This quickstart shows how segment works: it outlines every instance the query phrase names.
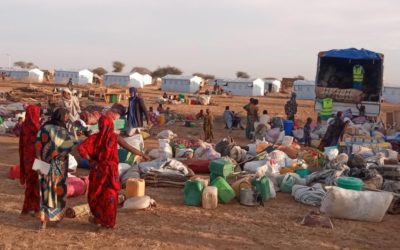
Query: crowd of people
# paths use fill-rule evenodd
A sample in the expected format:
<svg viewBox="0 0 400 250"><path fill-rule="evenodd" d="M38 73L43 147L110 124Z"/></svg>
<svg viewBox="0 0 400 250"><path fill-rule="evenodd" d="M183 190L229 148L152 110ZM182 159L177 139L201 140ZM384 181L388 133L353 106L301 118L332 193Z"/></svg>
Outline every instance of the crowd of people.
<svg viewBox="0 0 400 250"><path fill-rule="evenodd" d="M45 229L48 222L58 223L63 219L66 206L68 167L68 155L75 145L81 157L89 160L90 164L88 199L91 214L89 222L98 225L111 228L115 226L118 198L118 192L120 188L118 169L118 145L146 161L150 159L147 155L128 144L121 135L114 132L114 121L126 115L127 125L126 135L131 136L138 132L138 128L144 127L144 120L149 124L156 124L158 115L170 112L169 108L164 109L161 103L155 111L152 106L147 110L144 100L138 93L136 88L129 88L130 95L127 112L121 104L115 105L102 115L98 121L98 132L89 136L79 143L74 124L80 121L79 115L81 111L78 99L68 87L62 90L62 99L51 115L49 121L41 122L41 107L37 105L29 105L26 109L25 121L19 120L14 132L20 136L19 146L20 160L20 176L21 184L25 185L25 197L22 210L21 217L28 215L39 215L41 229ZM267 110L263 110L260 116L259 111L259 100L251 97L249 101L243 108L246 113L245 122L245 129L241 123L241 117L227 105L222 116L227 130L244 129L246 138L253 139L256 129L262 127L268 129L283 125L282 121L270 116ZM329 126L325 135L322 140L320 147L336 145L346 124L342 112L338 112L335 118L328 122ZM211 143L214 138L214 116L209 108L199 112L195 118L203 121L204 140ZM296 95L292 95L285 107L287 118L293 120L297 111ZM311 146L312 119L308 118L304 127L304 142L306 146ZM49 165L49 170L42 172L43 163ZM321 123L320 119L317 119L317 128Z"/></svg>
<svg viewBox="0 0 400 250"><path fill-rule="evenodd" d="M144 160L150 159L147 155L131 146L119 135L114 132L114 121L125 115L119 108L111 108L105 114L101 116L98 122L99 131L79 143L73 129L73 123L78 120L79 104L68 88L63 91L62 101L52 114L49 120L40 125L41 113L41 107L37 105L29 105L26 109L25 119L20 125L20 139L19 143L20 163L20 178L21 184L25 185L25 196L20 218L31 215L38 215L40 222L40 229L45 229L48 222L58 223L63 219L66 207L66 202L69 153L75 145L81 157L88 159L90 163L90 167L88 195L88 202L91 212L90 223L111 228L115 226L118 198L118 192L120 188L118 169L118 153L117 144ZM143 119L149 120L143 100L137 93L136 88L130 88L130 94L127 118L128 134L138 132L134 129L143 126ZM46 171L45 165L49 166Z"/></svg>

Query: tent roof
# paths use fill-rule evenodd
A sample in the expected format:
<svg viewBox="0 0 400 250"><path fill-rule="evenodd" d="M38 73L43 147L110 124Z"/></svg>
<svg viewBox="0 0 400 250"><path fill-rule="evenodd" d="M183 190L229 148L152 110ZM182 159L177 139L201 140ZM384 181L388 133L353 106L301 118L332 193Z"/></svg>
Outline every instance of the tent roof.
<svg viewBox="0 0 400 250"><path fill-rule="evenodd" d="M354 59L363 60L367 59L376 60L382 60L383 58L383 54L371 51L364 49L349 48L347 49L335 49L327 51L321 52L319 54L320 57L330 57L337 58Z"/></svg>
<svg viewBox="0 0 400 250"><path fill-rule="evenodd" d="M105 76L116 76L131 77L129 76L133 75L133 73L129 73L117 72L112 72L105 74Z"/></svg>
<svg viewBox="0 0 400 250"><path fill-rule="evenodd" d="M298 86L299 85L304 85L302 86L306 85L313 86L315 85L315 81L309 80L296 80L294 83L294 85Z"/></svg>

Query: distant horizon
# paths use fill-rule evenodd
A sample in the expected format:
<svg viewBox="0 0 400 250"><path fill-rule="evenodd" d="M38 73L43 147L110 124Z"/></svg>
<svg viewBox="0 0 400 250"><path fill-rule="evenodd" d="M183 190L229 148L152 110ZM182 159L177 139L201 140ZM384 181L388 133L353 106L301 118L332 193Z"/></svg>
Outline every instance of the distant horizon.
<svg viewBox="0 0 400 250"><path fill-rule="evenodd" d="M73 0L30 0L6 0L2 5L3 11L0 20L2 24L2 38L0 44L0 67L8 67L9 57L12 64L17 61L33 62L41 69L74 69L104 67L108 72L112 71L112 61L120 61L126 64L123 72L130 72L133 67L145 67L153 71L159 67L174 66L182 70L185 75L196 73L211 74L217 77L235 77L236 71L244 71L254 78L274 77L279 79L301 75L310 80L315 80L318 52L334 49L363 48L385 54L384 71L384 84L400 86L400 40L400 16L397 12L400 8L400 1L394 0L342 0L334 1L312 0L301 2L294 0L190 0L149 0L145 1L131 0L87 0L83 1Z"/></svg>

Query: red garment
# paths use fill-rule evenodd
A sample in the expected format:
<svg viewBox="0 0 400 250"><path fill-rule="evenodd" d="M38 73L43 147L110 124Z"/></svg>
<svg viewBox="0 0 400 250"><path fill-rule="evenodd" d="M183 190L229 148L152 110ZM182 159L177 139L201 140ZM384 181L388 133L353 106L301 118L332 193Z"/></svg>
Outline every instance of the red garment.
<svg viewBox="0 0 400 250"><path fill-rule="evenodd" d="M36 171L32 170L32 166L35 158L35 144L37 135L40 125L39 123L40 119L40 107L31 105L26 108L25 120L22 125L21 130L19 145L20 163L20 180L21 184L26 186L24 203L22 211L24 213L32 211L38 212L40 208L39 202L40 202L39 186L39 182L38 175Z"/></svg>
<svg viewBox="0 0 400 250"><path fill-rule="evenodd" d="M89 177L88 201L91 212L95 219L95 223L108 227L115 227L118 199L118 193L120 186L118 168L118 163L117 136L114 132L114 127L113 120L107 116L102 116L99 120L99 132L90 136L78 146L78 150L81 156L85 158L90 158L91 166Z"/></svg>

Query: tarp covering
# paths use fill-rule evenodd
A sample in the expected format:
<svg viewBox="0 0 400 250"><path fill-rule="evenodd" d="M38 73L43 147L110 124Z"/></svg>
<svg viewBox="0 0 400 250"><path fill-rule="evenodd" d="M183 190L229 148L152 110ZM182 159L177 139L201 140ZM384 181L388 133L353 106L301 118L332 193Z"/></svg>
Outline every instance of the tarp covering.
<svg viewBox="0 0 400 250"><path fill-rule="evenodd" d="M336 49L323 52L320 53L320 57L327 57L342 58L360 60L364 60L368 59L375 60L381 60L383 56L382 54L364 49L348 48L350 49Z"/></svg>

